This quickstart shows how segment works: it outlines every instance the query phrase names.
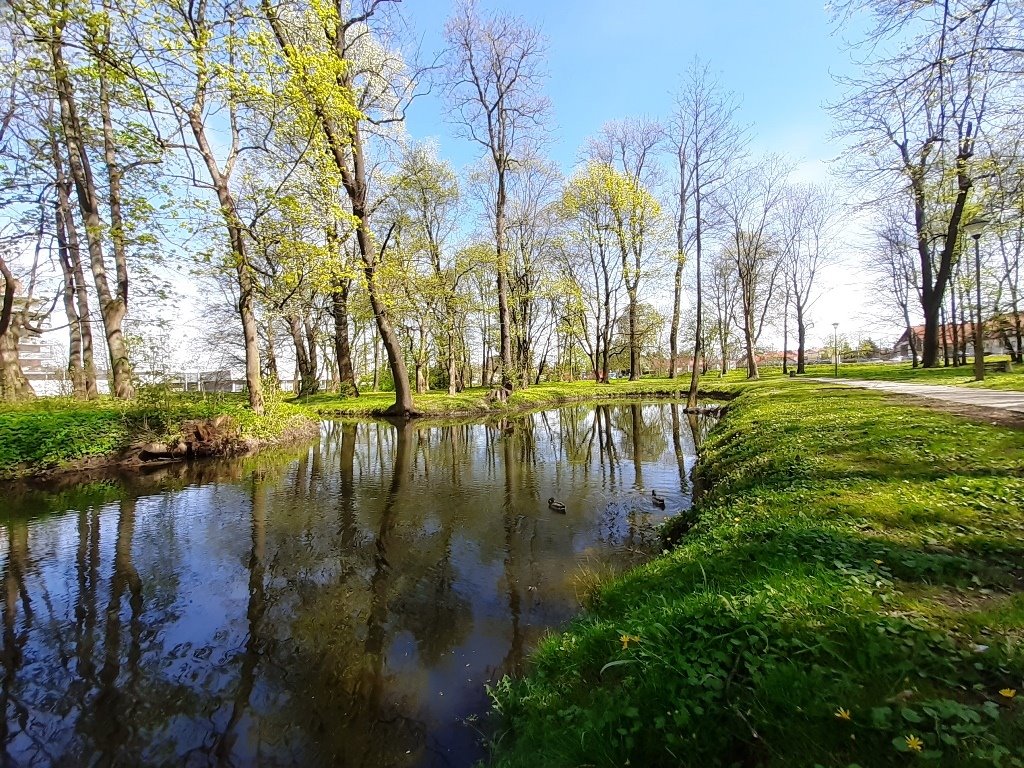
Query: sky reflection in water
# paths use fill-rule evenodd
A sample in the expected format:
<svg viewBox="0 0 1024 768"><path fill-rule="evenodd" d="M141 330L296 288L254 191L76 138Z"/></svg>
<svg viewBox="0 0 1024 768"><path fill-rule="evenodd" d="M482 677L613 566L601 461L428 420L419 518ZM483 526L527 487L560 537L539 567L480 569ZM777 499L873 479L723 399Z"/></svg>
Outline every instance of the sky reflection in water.
<svg viewBox="0 0 1024 768"><path fill-rule="evenodd" d="M0 519L0 577L4 585L2 653L3 751L7 764L467 766L483 756L479 735L465 719L486 709L484 684L519 670L538 636L577 613L581 569L621 567L642 557L654 523L689 506L688 473L695 459L694 430L706 429L671 403L567 407L491 423L432 426L326 422L316 444L286 452L17 492L2 502L14 508ZM654 509L649 497L652 487L668 499L666 511ZM551 495L567 504L565 516L546 508Z"/></svg>

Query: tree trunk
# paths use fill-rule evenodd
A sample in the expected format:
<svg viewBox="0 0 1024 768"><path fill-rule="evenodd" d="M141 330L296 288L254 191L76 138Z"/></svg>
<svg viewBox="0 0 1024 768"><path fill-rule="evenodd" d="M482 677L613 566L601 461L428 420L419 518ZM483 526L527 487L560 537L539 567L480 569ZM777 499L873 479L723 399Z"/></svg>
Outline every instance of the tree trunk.
<svg viewBox="0 0 1024 768"><path fill-rule="evenodd" d="M103 132L104 159L107 171L108 183L108 203L110 215L110 234L117 282L116 297L122 306L123 313L127 313L129 292L127 261L125 243L125 230L121 205L122 196L121 191L122 170L117 162L115 150L115 140L111 117L106 66L102 64L99 68L99 100Z"/></svg>
<svg viewBox="0 0 1024 768"><path fill-rule="evenodd" d="M628 290L628 294L629 304L628 308L630 368L629 381L636 381L639 377L639 354L637 334L637 301L636 284Z"/></svg>
<svg viewBox="0 0 1024 768"><path fill-rule="evenodd" d="M247 248L244 231L227 178L221 172L207 138L201 113L194 107L188 114L189 123L216 192L227 231L239 290L239 295L237 307L243 330L247 389L250 408L258 415L264 412L264 399L261 377L261 370L253 282L247 259Z"/></svg>
<svg viewBox="0 0 1024 768"><path fill-rule="evenodd" d="M670 356L668 378L674 379L676 375L676 369L678 354L678 339L680 320L680 309L682 289L683 262L681 251L677 258L677 262L674 279L673 310L670 332Z"/></svg>
<svg viewBox="0 0 1024 768"><path fill-rule="evenodd" d="M296 394L303 396L315 394L319 391L319 384L310 351L303 335L303 327L298 315L293 313L288 315L285 319L295 348L296 366L299 379L299 384L296 390Z"/></svg>
<svg viewBox="0 0 1024 768"><path fill-rule="evenodd" d="M69 251L63 211L59 201L55 207L55 231L58 248L58 258L63 278L63 302L69 330L69 356L67 372L72 385L73 396L78 399L87 399L84 368L82 358L82 326L75 303L76 293L73 268Z"/></svg>
<svg viewBox="0 0 1024 768"><path fill-rule="evenodd" d="M346 385L351 386L357 397L359 393L352 362L348 323L348 299L351 283L351 278L336 281L332 295L332 309L334 321L334 332L335 351L339 382L343 390Z"/></svg>
<svg viewBox="0 0 1024 768"><path fill-rule="evenodd" d="M87 399L96 399L99 395L96 377L88 293L82 264L80 242L67 188L58 185L59 204L64 213L63 218L75 288L77 314L79 319L82 344L82 362L86 395Z"/></svg>
<svg viewBox="0 0 1024 768"><path fill-rule="evenodd" d="M372 390L376 393L379 389L379 385L380 381L379 376L379 338L375 333L373 336L373 369Z"/></svg>
<svg viewBox="0 0 1024 768"><path fill-rule="evenodd" d="M954 283L950 292L951 312L950 319L951 321L949 329L952 335L953 351L953 367L959 367L960 363L960 334L961 328L958 328L958 316L956 300L957 289Z"/></svg>
<svg viewBox="0 0 1024 768"><path fill-rule="evenodd" d="M316 383L317 390L319 390L320 368L318 357L318 347L316 335L316 329L311 321L308 312L303 319L303 325L309 362L309 375L311 380Z"/></svg>
<svg viewBox="0 0 1024 768"><path fill-rule="evenodd" d="M54 166L57 197L55 204L55 231L58 244L58 258L64 279L64 303L69 329L69 360L68 371L75 397L83 399L93 399L98 396L88 304L88 297L81 260L80 242L70 199L70 184L64 173L61 150L54 129L49 132L51 158ZM51 99L48 114L53 117L53 107Z"/></svg>
<svg viewBox="0 0 1024 768"><path fill-rule="evenodd" d="M703 352L701 344L703 329L702 254L702 222L701 215L702 211L700 167L695 168L694 188L696 193L695 198L695 278L696 284L695 307L696 316L694 346L691 377L687 400L687 407L691 409L695 408L697 404L699 373L698 358ZM725 364L725 355L723 354L723 367Z"/></svg>
<svg viewBox="0 0 1024 768"><path fill-rule="evenodd" d="M508 302L507 269L505 262L505 223L506 189L505 170L499 165L497 171L498 178L496 199L495 220L496 262L500 339L501 381L503 389L512 391L514 384L509 373L513 369L511 347L511 315Z"/></svg>
<svg viewBox="0 0 1024 768"><path fill-rule="evenodd" d="M134 387L131 380L131 369L122 332L122 322L126 312L126 296L112 294L107 279L101 234L104 228L99 212L98 198L89 158L84 146L73 89L63 56L61 35L63 30L59 27L54 30L49 46L60 110L60 116L72 179L74 183L85 229L91 268L98 296L110 360L114 395L122 400L134 397ZM127 290L126 275L122 286Z"/></svg>
<svg viewBox="0 0 1024 768"><path fill-rule="evenodd" d="M449 330L448 337L448 391L449 395L453 395L457 393L456 370L455 337L455 333Z"/></svg>
<svg viewBox="0 0 1024 768"><path fill-rule="evenodd" d="M950 365L948 322L946 317L944 305L940 304L939 311L940 322L941 326L939 332L941 335L941 347L943 355L944 367L949 367Z"/></svg>
<svg viewBox="0 0 1024 768"><path fill-rule="evenodd" d="M806 352L805 348L806 340L806 330L803 307L799 302L796 306L796 312L798 340L797 374L804 374L806 371L805 367L806 361Z"/></svg>
<svg viewBox="0 0 1024 768"><path fill-rule="evenodd" d="M729 362L727 358L728 348L728 332L722 327L718 333L721 358L720 361L720 373L723 378L728 373L729 367Z"/></svg>
<svg viewBox="0 0 1024 768"><path fill-rule="evenodd" d="M744 338L746 350L747 366L747 378L750 380L755 380L759 378L759 373L755 355L755 345L753 333L753 322L748 312L745 312L744 333Z"/></svg>
<svg viewBox="0 0 1024 768"><path fill-rule="evenodd" d="M36 397L21 367L18 351L18 335L14 323L8 331L0 336L0 400L7 402L16 402Z"/></svg>
<svg viewBox="0 0 1024 768"><path fill-rule="evenodd" d="M788 288L787 289L784 305L784 341L783 348L782 371L784 375L788 374L788 315L790 299Z"/></svg>
<svg viewBox="0 0 1024 768"><path fill-rule="evenodd" d="M0 305L0 400L12 402L34 397L34 393L21 369L18 350L18 342L21 331L21 316L14 308L14 300L17 284L5 261L0 255L0 274L3 278L4 288L2 305Z"/></svg>
<svg viewBox="0 0 1024 768"><path fill-rule="evenodd" d="M490 326L488 320L488 314L486 309L481 309L481 352L482 356L481 369L481 386L486 388L490 385L489 368L490 364L488 339ZM483 289L481 286L481 303L483 306Z"/></svg>
<svg viewBox="0 0 1024 768"><path fill-rule="evenodd" d="M967 366L967 345L970 340L977 338L975 331L976 319L974 311L970 313L971 334L969 339L964 332L968 324L967 311L970 304L968 295L961 293L960 296L960 362L962 366Z"/></svg>

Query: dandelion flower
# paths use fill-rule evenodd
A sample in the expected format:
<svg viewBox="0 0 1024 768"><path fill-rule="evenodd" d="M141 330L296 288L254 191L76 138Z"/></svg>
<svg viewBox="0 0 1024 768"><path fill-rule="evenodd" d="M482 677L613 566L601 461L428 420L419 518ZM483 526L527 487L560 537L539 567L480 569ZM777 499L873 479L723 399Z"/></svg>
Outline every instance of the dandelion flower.
<svg viewBox="0 0 1024 768"><path fill-rule="evenodd" d="M1008 699L1011 699L1015 697L1017 692L1016 689L1008 688L1004 688L999 691L1000 695Z"/></svg>
<svg viewBox="0 0 1024 768"><path fill-rule="evenodd" d="M640 637L633 635L623 634L619 637L622 644L622 649L627 650L630 643L638 643L642 640Z"/></svg>
<svg viewBox="0 0 1024 768"><path fill-rule="evenodd" d="M834 714L836 718L841 720L848 721L852 720L850 711L841 707L836 710Z"/></svg>
<svg viewBox="0 0 1024 768"><path fill-rule="evenodd" d="M906 745L909 751L920 752L923 747L923 741L915 735L910 735L905 737Z"/></svg>

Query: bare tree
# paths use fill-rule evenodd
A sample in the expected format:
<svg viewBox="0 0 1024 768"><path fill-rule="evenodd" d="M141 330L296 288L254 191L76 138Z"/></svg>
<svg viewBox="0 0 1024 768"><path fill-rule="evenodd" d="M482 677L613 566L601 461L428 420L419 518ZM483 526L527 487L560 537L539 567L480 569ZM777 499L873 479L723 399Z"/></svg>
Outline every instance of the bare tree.
<svg viewBox="0 0 1024 768"><path fill-rule="evenodd" d="M496 179L493 218L496 264L502 388L508 393L515 386L508 279L509 265L506 250L506 209L508 197L508 175L524 158L540 134L549 110L549 101L540 93L545 47L541 33L516 17L498 14L484 19L470 0L462 4L445 26L450 50L447 92L454 118L464 129L466 137L483 146L492 162Z"/></svg>
<svg viewBox="0 0 1024 768"><path fill-rule="evenodd" d="M920 300L920 286L914 234L912 223L900 217L896 212L889 210L885 214L881 224L874 234L876 243L869 264L878 273L886 304L897 308L898 320L904 327L911 353L913 367L918 367L920 351L912 323L912 315Z"/></svg>
<svg viewBox="0 0 1024 768"><path fill-rule="evenodd" d="M840 79L850 94L832 109L843 125L842 132L854 140L846 154L847 165L864 183L877 185L879 204L909 207L916 236L924 327L922 363L925 368L939 364L940 316L952 275L961 230L984 159L976 155L977 141L987 128L1011 114L1018 98L1006 68L1019 70L1019 57L1005 41L1019 38L1019 13L1010 2L955 0L933 3L881 3L870 0L851 0L838 6L840 19L866 7L875 22L862 44L868 53L861 63L866 73L858 78ZM946 237L936 239L932 233L940 226Z"/></svg>
<svg viewBox="0 0 1024 768"><path fill-rule="evenodd" d="M708 266L709 281L707 291L710 307L714 314L713 335L718 344L720 373L724 376L729 371L729 362L733 356L735 348L735 324L739 299L739 287L735 269L727 251L721 250L712 260Z"/></svg>
<svg viewBox="0 0 1024 768"><path fill-rule="evenodd" d="M554 319L542 309L550 292L553 263L552 254L558 219L555 209L562 178L557 168L544 157L529 153L509 178L509 201L506 234L512 329L513 363L519 376L527 383L541 375L545 361L545 354L536 359L542 339L549 341ZM535 362L539 372L532 372Z"/></svg>
<svg viewBox="0 0 1024 768"><path fill-rule="evenodd" d="M696 405L699 370L698 358L705 352L701 349L703 310L702 256L705 238L713 223L714 200L726 178L728 169L741 153L745 142L744 132L735 122L734 116L738 105L734 95L722 89L707 65L695 59L690 66L675 100L676 106L667 129L669 141L674 153L677 172L676 247L677 252L670 337L670 377L674 377L678 350L683 267L687 255L692 249L695 268L695 328L692 371L688 399L689 408Z"/></svg>
<svg viewBox="0 0 1024 768"><path fill-rule="evenodd" d="M759 376L755 353L756 347L770 312L778 288L783 264L782 246L776 224L784 198L789 165L779 156L767 156L758 163L741 169L730 181L723 197L722 212L731 228L727 251L733 265L739 286L740 306L739 324L743 332L747 363L747 377L756 380Z"/></svg>
<svg viewBox="0 0 1024 768"><path fill-rule="evenodd" d="M787 313L789 305L793 306L797 327L797 373L805 374L805 353L808 313L817 298L815 281L820 268L834 246L835 229L838 222L839 208L833 192L826 187L812 184L792 185L786 193L782 215L782 232L784 252L783 277L786 283Z"/></svg>

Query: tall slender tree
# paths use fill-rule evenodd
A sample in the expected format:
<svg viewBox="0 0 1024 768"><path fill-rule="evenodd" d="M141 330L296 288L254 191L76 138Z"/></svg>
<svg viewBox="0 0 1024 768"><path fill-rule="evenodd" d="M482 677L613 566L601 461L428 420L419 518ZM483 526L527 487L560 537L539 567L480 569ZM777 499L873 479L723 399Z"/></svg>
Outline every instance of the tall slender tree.
<svg viewBox="0 0 1024 768"><path fill-rule="evenodd" d="M715 199L727 177L729 168L741 155L745 142L744 130L734 121L738 103L732 94L722 88L707 64L694 59L675 98L675 109L667 127L669 143L673 150L677 173L676 238L676 262L670 341L670 376L675 374L675 361L678 355L680 309L682 289L682 272L687 253L691 252L695 271L695 333L688 405L692 409L696 404L700 366L703 315L703 290L702 261L705 238L714 224Z"/></svg>
<svg viewBox="0 0 1024 768"><path fill-rule="evenodd" d="M447 92L453 115L469 139L483 147L492 164L495 175L493 217L500 344L501 381L506 394L516 386L518 377L513 364L512 347L511 308L509 304L509 266L506 237L509 174L522 162L541 136L550 106L540 90L543 79L544 41L539 31L518 18L501 14L482 18L473 3L468 0L461 4L445 27L450 51Z"/></svg>

